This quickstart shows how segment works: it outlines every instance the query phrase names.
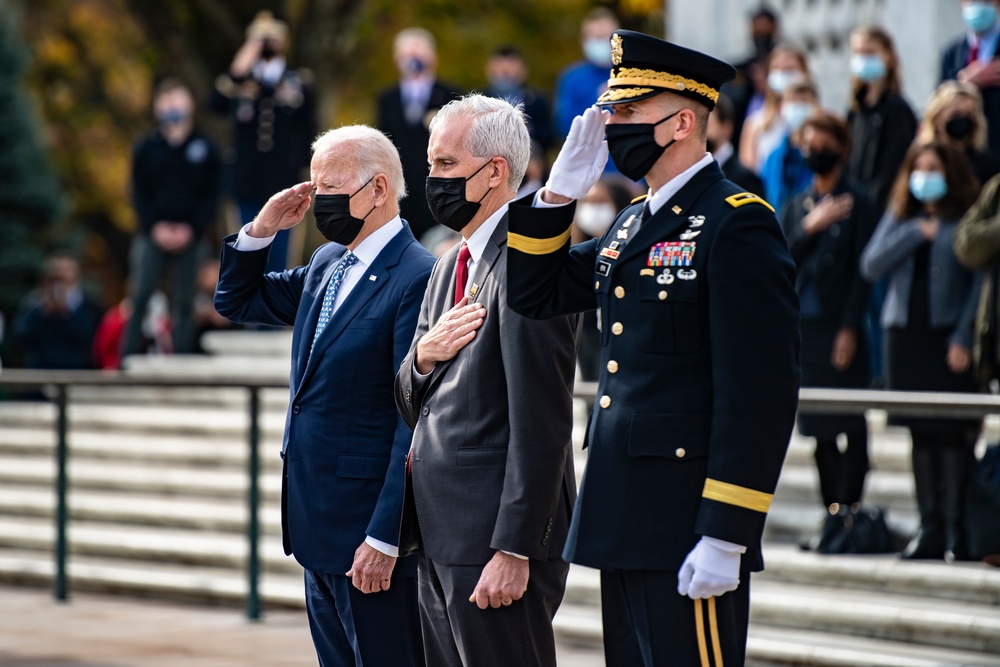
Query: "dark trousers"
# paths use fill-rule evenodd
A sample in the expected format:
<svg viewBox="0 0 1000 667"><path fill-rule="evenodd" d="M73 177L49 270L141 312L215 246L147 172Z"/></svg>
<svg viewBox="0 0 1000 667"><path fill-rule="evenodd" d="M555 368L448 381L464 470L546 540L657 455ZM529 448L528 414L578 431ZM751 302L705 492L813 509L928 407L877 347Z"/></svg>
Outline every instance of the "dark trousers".
<svg viewBox="0 0 1000 667"><path fill-rule="evenodd" d="M266 268L266 272L279 272L287 269L290 240L290 230L280 230L270 246ZM267 200L258 202L241 200L237 202L242 226L250 223L263 207Z"/></svg>
<svg viewBox="0 0 1000 667"><path fill-rule="evenodd" d="M675 572L615 570L601 572L602 608L606 665L612 667L734 667L744 665L747 640L750 574L743 571L739 588L720 597L703 600L693 600L677 593L677 577Z"/></svg>
<svg viewBox="0 0 1000 667"><path fill-rule="evenodd" d="M820 490L824 505L828 507L832 504L851 505L861 501L865 479L869 468L866 433L845 434L847 446L843 453L839 449L836 438L817 438L815 456L819 476Z"/></svg>
<svg viewBox="0 0 1000 667"><path fill-rule="evenodd" d="M130 254L130 271L132 311L122 343L122 356L140 353L143 347L143 324L150 299L167 271L171 272L169 300L171 305L172 335L175 353L195 353L197 344L193 308L198 265L202 248L197 241L181 253L165 253L147 235L141 234L134 238Z"/></svg>
<svg viewBox="0 0 1000 667"><path fill-rule="evenodd" d="M483 565L462 566L440 565L421 554L418 567L420 614L427 665L434 667L532 667L555 666L556 658L552 620L563 598L568 566L563 560L531 561L528 586L524 596L509 606L483 610L469 600L482 573Z"/></svg>
<svg viewBox="0 0 1000 667"><path fill-rule="evenodd" d="M414 577L394 576L389 590L367 595L356 589L346 576L318 573L305 569L305 585L307 608L310 629L321 667L381 667L385 666L420 667L424 665L417 604L417 583Z"/></svg>

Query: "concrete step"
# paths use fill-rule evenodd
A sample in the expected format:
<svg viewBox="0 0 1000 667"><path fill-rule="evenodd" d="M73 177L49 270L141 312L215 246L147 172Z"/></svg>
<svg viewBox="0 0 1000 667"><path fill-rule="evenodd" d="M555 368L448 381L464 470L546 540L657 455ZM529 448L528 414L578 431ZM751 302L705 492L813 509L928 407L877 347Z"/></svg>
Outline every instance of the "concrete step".
<svg viewBox="0 0 1000 667"><path fill-rule="evenodd" d="M231 436L201 436L196 438L168 433L150 434L120 433L116 431L98 431L73 428L68 433L69 452L72 459L94 459L112 461L141 462L159 466L176 465L215 468L223 467L245 469L247 462L248 443L245 437ZM56 435L50 426L6 426L0 429L0 454L23 456L54 456ZM262 465L278 470L281 466L280 457L281 440L273 436L262 438L258 451Z"/></svg>
<svg viewBox="0 0 1000 667"><path fill-rule="evenodd" d="M859 591L869 594L882 592L904 594L944 600L963 601L1000 608L1000 569L976 563L963 563L947 564L931 561L902 561L893 555L841 555L827 556L802 551L790 545L767 544L765 548L765 571L754 576L754 582L785 582Z"/></svg>
<svg viewBox="0 0 1000 667"><path fill-rule="evenodd" d="M165 433L197 437L204 436L240 436L246 433L249 421L247 411L243 409L220 409L216 406L201 407L158 405L70 404L66 415L71 429L112 430L121 433ZM56 417L55 405L45 402L0 402L0 424L7 426L54 426ZM267 410L260 415L260 425L263 437L277 437L279 442L283 434L285 414Z"/></svg>
<svg viewBox="0 0 1000 667"><path fill-rule="evenodd" d="M755 624L805 630L821 629L825 632L982 652L995 655L1000 665L1000 607L882 592L875 596L854 591L762 580L753 584L751 618Z"/></svg>
<svg viewBox="0 0 1000 667"><path fill-rule="evenodd" d="M888 640L859 637L846 638L841 634L767 627L751 623L747 646L747 667L998 667L1000 656L965 650L922 646ZM600 613L595 608L566 602L560 608L554 620L554 628L559 643L598 649L604 645Z"/></svg>
<svg viewBox="0 0 1000 667"><path fill-rule="evenodd" d="M244 604L247 589L246 577L241 572L186 566L170 566L128 562L118 562L85 556L73 556L67 566L70 594L73 590L190 600L202 603ZM0 582L20 585L49 586L53 580L55 567L49 552L0 548ZM278 607L304 608L303 576L299 573L264 573L259 584L263 604Z"/></svg>
<svg viewBox="0 0 1000 667"><path fill-rule="evenodd" d="M166 497L149 494L120 493L82 490L72 490L68 496L70 520L79 521L212 531L242 534L246 531L247 506L241 499L193 499L181 497ZM15 488L0 488L0 516L44 518L49 526L54 515L55 497L51 489L19 487ZM265 502L259 509L260 529L268 534L280 535L280 508L277 502Z"/></svg>
<svg viewBox="0 0 1000 667"><path fill-rule="evenodd" d="M157 563L166 567L174 565L190 565L208 568L217 568L221 572L228 570L241 571L245 566L247 551L246 538L240 535L176 529L127 527L80 521L70 522L68 529L68 542L72 561L81 555L102 558L108 563L134 561ZM51 552L54 544L54 528L50 523L28 518L0 516L0 548ZM260 541L261 566L267 571L290 573L302 571L294 559L284 555L279 535L263 535Z"/></svg>
<svg viewBox="0 0 1000 667"><path fill-rule="evenodd" d="M244 498L248 488L247 474L239 470L215 470L186 466L159 467L143 464L80 459L70 459L68 466L69 485L72 489L128 491L184 496ZM53 488L56 465L51 457L33 457L0 455L0 484ZM280 474L261 474L260 487L263 498L272 501L280 499Z"/></svg>
<svg viewBox="0 0 1000 667"><path fill-rule="evenodd" d="M209 355L184 355L134 356L126 357L122 363L123 369L127 372L144 376L177 378L182 377L208 377L219 376L261 379L277 382L287 382L291 367L290 355L282 356L259 356L247 353L240 355L217 356Z"/></svg>
<svg viewBox="0 0 1000 667"><path fill-rule="evenodd" d="M271 357L285 359L290 359L292 343L292 331L290 328L272 331L235 330L229 331L210 331L201 336L201 346L211 355L222 357Z"/></svg>
<svg viewBox="0 0 1000 667"><path fill-rule="evenodd" d="M249 400L247 390L242 388L212 387L140 386L85 386L71 387L68 395L71 403L132 404L159 405L222 406L220 407L246 409ZM260 390L259 395L262 409L284 413L289 399L289 391L284 388L268 388Z"/></svg>

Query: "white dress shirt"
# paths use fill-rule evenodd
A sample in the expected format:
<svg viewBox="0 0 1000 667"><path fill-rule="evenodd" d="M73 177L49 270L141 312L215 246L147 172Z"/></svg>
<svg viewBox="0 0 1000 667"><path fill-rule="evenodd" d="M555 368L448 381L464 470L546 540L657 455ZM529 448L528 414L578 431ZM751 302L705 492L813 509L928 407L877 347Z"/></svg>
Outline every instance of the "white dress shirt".
<svg viewBox="0 0 1000 667"><path fill-rule="evenodd" d="M353 289L365 276L369 267L384 248L403 228L400 217L396 216L359 243L353 252L358 258L358 262L346 271L331 312L335 313ZM249 223L240 230L233 247L240 251L254 251L268 247L275 237L251 237L246 233ZM365 542L377 550L392 557L398 557L398 547L367 536Z"/></svg>

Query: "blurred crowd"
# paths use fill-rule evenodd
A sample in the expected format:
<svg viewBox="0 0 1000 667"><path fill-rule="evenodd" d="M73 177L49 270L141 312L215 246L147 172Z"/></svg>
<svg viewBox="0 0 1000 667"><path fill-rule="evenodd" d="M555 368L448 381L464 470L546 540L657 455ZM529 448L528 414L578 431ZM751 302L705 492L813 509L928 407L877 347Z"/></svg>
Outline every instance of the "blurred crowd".
<svg viewBox="0 0 1000 667"><path fill-rule="evenodd" d="M967 27L940 56L940 85L921 109L912 108L903 91L899 58L890 32L879 26L858 27L850 36L850 104L848 109L825 109L805 50L782 40L780 15L763 8L748 17L754 52L737 65L738 78L726 86L709 122L708 148L729 178L774 206L798 267L804 386L969 392L987 388L1000 366L996 295L1000 254L1000 1L964 0L955 4ZM219 242L205 237L223 195L235 203L241 224L250 222L270 195L307 178L311 143L318 130L312 75L287 63L289 36L286 24L263 11L247 29L247 40L207 97L177 79L162 80L153 94L154 128L137 142L133 157L132 192L139 225L133 242L127 299L105 312L81 290L77 262L68 254L51 256L40 288L26 299L8 329L27 366L39 368L118 368L127 355L151 352L197 353L202 331L230 326L210 305L219 265L207 252ZM551 95L531 85L530 66L514 46L499 46L485 58L482 92L525 105L534 152L520 192L529 193L545 182L548 165L574 118L592 104L606 85L612 55L609 39L620 23L609 9L594 9L581 23L579 60L565 67ZM424 196L428 126L436 111L463 92L437 77L438 59L433 34L416 26L396 34L391 50L400 80L378 97L376 124L400 148L408 194L401 211L416 236L438 256L454 244L458 235L432 221ZM973 464L979 424L970 420L899 419L913 434L913 467L922 528L905 553L912 557L961 557L962 486ZM864 418L803 414L799 431L815 438L822 499L833 515L861 502L869 462ZM624 206L646 188L620 175L610 161L604 177L578 205L572 234L575 241L601 236ZM231 120L232 140L223 151L195 126L196 99ZM281 270L301 257L303 241L283 234L271 250L271 270ZM581 378L596 380L599 342L592 321L580 346ZM825 531L817 548L835 551Z"/></svg>

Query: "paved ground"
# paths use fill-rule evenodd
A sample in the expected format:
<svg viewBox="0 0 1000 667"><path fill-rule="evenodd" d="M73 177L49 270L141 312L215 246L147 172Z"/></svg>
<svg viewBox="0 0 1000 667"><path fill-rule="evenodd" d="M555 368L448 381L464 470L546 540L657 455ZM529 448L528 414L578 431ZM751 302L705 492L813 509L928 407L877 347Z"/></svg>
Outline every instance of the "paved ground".
<svg viewBox="0 0 1000 667"><path fill-rule="evenodd" d="M270 611L260 623L247 623L236 608L217 608L89 594L74 594L69 604L55 603L47 590L0 586L0 665L7 667L216 667L315 667L317 662L312 649L304 611ZM559 665L566 667L596 667L604 663L594 652L561 647Z"/></svg>

